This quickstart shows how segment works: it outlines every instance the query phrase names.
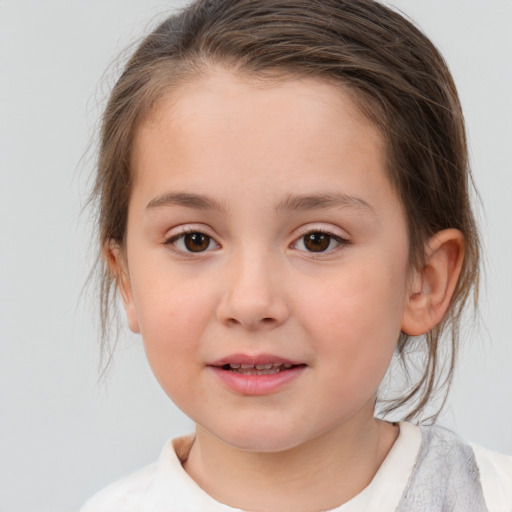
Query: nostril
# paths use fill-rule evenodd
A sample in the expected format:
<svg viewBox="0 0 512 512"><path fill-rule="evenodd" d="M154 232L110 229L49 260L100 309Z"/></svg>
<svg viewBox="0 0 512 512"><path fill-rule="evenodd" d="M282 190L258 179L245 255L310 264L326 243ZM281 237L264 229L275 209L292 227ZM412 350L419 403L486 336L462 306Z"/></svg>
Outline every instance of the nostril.
<svg viewBox="0 0 512 512"><path fill-rule="evenodd" d="M245 321L240 320L235 318L231 318L227 319L227 324L232 327L239 326L243 326L250 329L256 329L263 326L272 326L279 323L277 319L272 317L266 317L259 319L252 319Z"/></svg>
<svg viewBox="0 0 512 512"><path fill-rule="evenodd" d="M227 319L227 323L230 327L231 326L241 325L241 322L234 318L231 318Z"/></svg>

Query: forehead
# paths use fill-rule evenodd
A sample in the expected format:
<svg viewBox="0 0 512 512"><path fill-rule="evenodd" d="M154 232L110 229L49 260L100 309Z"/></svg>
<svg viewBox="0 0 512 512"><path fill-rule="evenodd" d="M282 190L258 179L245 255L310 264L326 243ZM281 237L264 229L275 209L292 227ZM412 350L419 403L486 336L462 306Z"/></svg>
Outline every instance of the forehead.
<svg viewBox="0 0 512 512"><path fill-rule="evenodd" d="M264 80L216 69L167 93L142 123L136 133L132 163L136 173L143 172L149 149L166 148L168 153L173 152L175 162L187 155L201 161L208 159L207 165L214 167L219 152L225 158L245 155L243 168L268 166L278 157L282 166L287 160L290 165L298 161L316 168L327 160L348 162L363 151L368 157L372 153L376 164L383 168L385 151L383 138L377 128L361 114L352 91L341 86L328 83L319 79L299 78ZM229 154L225 154L226 147L230 149Z"/></svg>
<svg viewBox="0 0 512 512"><path fill-rule="evenodd" d="M334 192L360 197L369 204L382 199L382 190L391 188L385 172L385 149L382 135L359 111L349 91L317 79L297 79L264 81L222 70L216 70L168 93L140 127L135 140L133 167L135 174L135 191L140 195L153 198L168 191L196 191L214 195L221 201L224 194L235 188L246 199L264 188L267 196L277 204L289 193L302 194Z"/></svg>

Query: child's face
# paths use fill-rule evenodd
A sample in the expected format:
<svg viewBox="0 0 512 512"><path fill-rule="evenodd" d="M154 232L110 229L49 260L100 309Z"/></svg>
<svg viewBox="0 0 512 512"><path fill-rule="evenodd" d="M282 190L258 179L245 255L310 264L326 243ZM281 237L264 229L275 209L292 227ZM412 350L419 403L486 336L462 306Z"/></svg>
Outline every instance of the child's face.
<svg viewBox="0 0 512 512"><path fill-rule="evenodd" d="M141 332L149 362L160 384L177 405L204 430L231 445L244 449L267 451L287 449L372 418L377 389L394 351L408 297L408 239L404 212L385 172L385 152L381 135L357 113L350 100L339 88L315 81L291 81L265 88L222 71L218 71L170 95L138 132L133 160L136 177L129 209L126 249L128 275L121 286L131 329ZM275 364L271 369L236 369L241 364Z"/></svg>

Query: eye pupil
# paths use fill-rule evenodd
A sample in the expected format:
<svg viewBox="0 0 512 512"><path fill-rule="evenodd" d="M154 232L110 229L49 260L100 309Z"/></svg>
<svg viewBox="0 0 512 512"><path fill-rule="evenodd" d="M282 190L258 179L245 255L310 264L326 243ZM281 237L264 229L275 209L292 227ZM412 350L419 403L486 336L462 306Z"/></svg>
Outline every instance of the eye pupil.
<svg viewBox="0 0 512 512"><path fill-rule="evenodd" d="M194 233L189 233L184 236L184 243L187 249L192 252L201 252L205 250L209 247L210 241L210 237L201 233L196 232Z"/></svg>
<svg viewBox="0 0 512 512"><path fill-rule="evenodd" d="M327 234L319 232L314 233L310 233L304 237L304 242L305 246L309 251L316 252L321 252L326 250L329 246L331 237Z"/></svg>

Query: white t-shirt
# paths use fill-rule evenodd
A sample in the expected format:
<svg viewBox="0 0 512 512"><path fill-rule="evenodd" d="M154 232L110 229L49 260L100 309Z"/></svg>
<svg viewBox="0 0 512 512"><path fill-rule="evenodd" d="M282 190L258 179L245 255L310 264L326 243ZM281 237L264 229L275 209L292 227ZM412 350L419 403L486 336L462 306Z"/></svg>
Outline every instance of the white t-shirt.
<svg viewBox="0 0 512 512"><path fill-rule="evenodd" d="M157 462L109 486L89 500L80 512L239 512L241 511L218 502L201 489L183 469L181 461L188 453L192 440L192 436L169 441L164 447ZM402 421L398 438L370 484L364 490L349 501L330 512L394 512L397 508L413 472L420 450L422 436L420 428ZM489 512L512 512L512 458L474 446L473 450L478 468L485 503Z"/></svg>

